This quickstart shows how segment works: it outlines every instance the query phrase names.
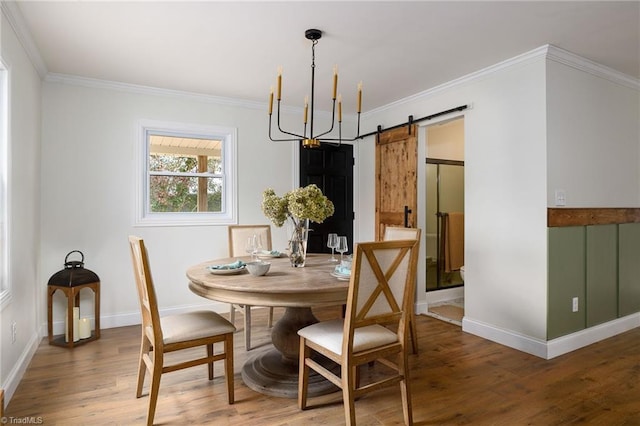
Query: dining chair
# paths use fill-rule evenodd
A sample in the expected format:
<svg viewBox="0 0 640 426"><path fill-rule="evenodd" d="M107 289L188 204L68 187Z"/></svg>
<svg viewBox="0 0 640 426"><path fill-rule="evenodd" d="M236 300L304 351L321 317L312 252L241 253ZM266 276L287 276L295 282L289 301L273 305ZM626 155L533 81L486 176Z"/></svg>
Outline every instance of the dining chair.
<svg viewBox="0 0 640 426"><path fill-rule="evenodd" d="M383 240L386 241L392 240L413 239L420 241L421 229L417 228L409 228L393 226L387 226L384 233ZM418 354L418 344L417 329L415 325L415 306L411 305L412 311L409 317L409 324L412 347L412 354Z"/></svg>
<svg viewBox="0 0 640 426"><path fill-rule="evenodd" d="M400 384L405 425L412 425L412 415L407 348L408 340L408 323L415 296L415 277L419 242L415 240L388 241L360 243L356 245L352 266L352 273L349 285L345 318L315 323L299 330L300 344L298 404L300 409L306 409L310 369L317 372L342 390L347 425L356 425L355 400L364 394L396 383ZM390 372L382 377L372 378L362 386L358 372L358 366L374 361L390 368ZM340 365L340 376L321 365L314 357L315 352ZM388 357L397 356L395 360Z"/></svg>
<svg viewBox="0 0 640 426"><path fill-rule="evenodd" d="M207 363L209 380L214 378L213 362L224 360L224 366L228 404L234 404L233 334L236 327L214 311L202 310L160 317L156 295L150 270L147 251L143 240L135 235L129 237L133 267L142 315L142 336L138 368L136 397L141 398L146 373L148 370L151 377L149 392L149 402L147 418L147 425L153 424L157 403L161 374ZM167 353L206 345L206 356L165 365L164 356ZM214 343L224 342L224 351L216 354L214 350Z"/></svg>
<svg viewBox="0 0 640 426"><path fill-rule="evenodd" d="M245 256L249 254L246 251L246 241L253 235L257 235L261 237L264 250L272 250L271 229L271 225L233 225L228 227L228 235L229 257ZM230 321L235 324L235 312L237 310L243 313L244 326L245 348L246 351L251 350L251 310L252 306L246 305L230 304ZM271 328L273 324L273 307L269 307L267 327Z"/></svg>

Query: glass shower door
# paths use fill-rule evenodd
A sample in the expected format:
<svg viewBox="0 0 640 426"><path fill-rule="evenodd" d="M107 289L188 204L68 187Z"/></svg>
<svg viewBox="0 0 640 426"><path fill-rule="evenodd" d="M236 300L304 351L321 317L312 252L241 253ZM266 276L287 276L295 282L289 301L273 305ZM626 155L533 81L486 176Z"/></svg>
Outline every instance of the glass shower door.
<svg viewBox="0 0 640 426"><path fill-rule="evenodd" d="M427 291L431 291L463 285L459 270L464 264L464 162L447 160L427 159L426 209L427 215L425 228L426 232L427 271L426 275Z"/></svg>

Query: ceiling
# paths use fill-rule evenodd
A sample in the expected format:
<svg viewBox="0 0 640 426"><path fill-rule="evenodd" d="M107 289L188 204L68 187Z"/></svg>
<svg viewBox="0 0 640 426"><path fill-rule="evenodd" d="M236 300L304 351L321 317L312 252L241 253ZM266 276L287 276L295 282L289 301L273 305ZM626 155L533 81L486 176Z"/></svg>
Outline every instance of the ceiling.
<svg viewBox="0 0 640 426"><path fill-rule="evenodd" d="M311 42L304 37L305 29L322 29L323 35L316 48L316 104L323 109L329 109L333 68L337 63L339 72L339 91L344 96L345 114L355 109L357 82L363 81L363 112L375 109L547 44L551 44L640 80L640 1L532 2L432 1L290 1L286 2L210 1L126 1L17 1L25 28L40 57L42 72L69 75L267 103L270 87L275 85L278 65L283 67L283 104L301 107L310 87Z"/></svg>

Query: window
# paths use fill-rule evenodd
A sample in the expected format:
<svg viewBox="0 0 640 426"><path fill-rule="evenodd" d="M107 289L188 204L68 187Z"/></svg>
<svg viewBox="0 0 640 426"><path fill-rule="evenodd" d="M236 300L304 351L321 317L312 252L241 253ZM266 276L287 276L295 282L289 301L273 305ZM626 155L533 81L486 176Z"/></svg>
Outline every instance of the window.
<svg viewBox="0 0 640 426"><path fill-rule="evenodd" d="M231 128L201 126L173 123L163 123L144 121L140 126L141 153L139 179L139 192L137 225L152 225L156 226L185 225L230 224L236 222L236 130Z"/></svg>
<svg viewBox="0 0 640 426"><path fill-rule="evenodd" d="M8 226L8 161L8 103L9 99L8 90L8 73L6 68L0 59L0 307L4 307L11 297L11 292L10 283L8 275Z"/></svg>

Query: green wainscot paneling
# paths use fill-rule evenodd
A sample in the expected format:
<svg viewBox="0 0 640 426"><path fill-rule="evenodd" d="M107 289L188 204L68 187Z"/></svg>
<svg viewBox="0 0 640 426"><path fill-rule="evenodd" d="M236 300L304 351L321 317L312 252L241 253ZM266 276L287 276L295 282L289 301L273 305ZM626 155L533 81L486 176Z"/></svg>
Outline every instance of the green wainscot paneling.
<svg viewBox="0 0 640 426"><path fill-rule="evenodd" d="M585 253L586 239L586 230L584 226L577 226L573 227L553 227L548 229L548 319L547 336L549 340L581 330L586 328L586 308L585 304L586 294L585 278L586 268L586 257ZM578 311L573 313L573 297L578 297Z"/></svg>
<svg viewBox="0 0 640 426"><path fill-rule="evenodd" d="M586 323L588 327L614 320L618 317L618 282L617 278L618 268L618 225L613 224L609 225L586 226Z"/></svg>
<svg viewBox="0 0 640 426"><path fill-rule="evenodd" d="M618 230L618 237L619 269L618 273L619 279L619 316L622 317L633 313L640 312L640 223L631 223L627 224L620 224Z"/></svg>

